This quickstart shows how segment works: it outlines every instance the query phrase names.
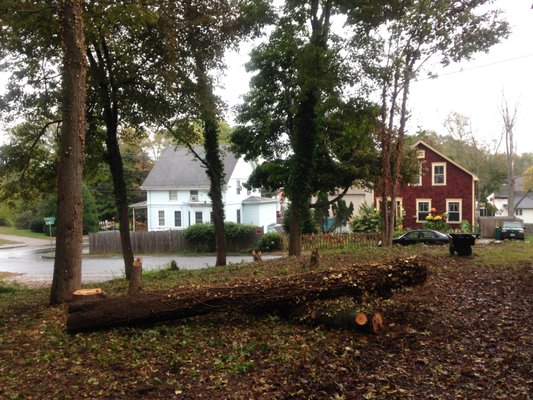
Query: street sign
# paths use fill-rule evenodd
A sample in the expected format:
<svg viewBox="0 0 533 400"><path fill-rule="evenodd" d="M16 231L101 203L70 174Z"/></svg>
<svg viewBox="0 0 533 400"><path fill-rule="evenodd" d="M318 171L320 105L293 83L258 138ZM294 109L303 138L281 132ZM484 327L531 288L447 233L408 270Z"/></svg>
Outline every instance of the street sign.
<svg viewBox="0 0 533 400"><path fill-rule="evenodd" d="M55 217L45 217L44 219L45 225L54 225L55 223Z"/></svg>

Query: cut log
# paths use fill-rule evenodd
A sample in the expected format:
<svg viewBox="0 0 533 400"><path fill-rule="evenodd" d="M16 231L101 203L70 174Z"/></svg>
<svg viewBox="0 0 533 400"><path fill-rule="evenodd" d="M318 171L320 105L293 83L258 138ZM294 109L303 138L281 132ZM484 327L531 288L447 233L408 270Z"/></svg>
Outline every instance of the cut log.
<svg viewBox="0 0 533 400"><path fill-rule="evenodd" d="M354 330L359 332L377 334L384 330L384 321L381 312L370 311L362 312L353 307L347 307L339 308L335 305L325 305L318 303L321 305L314 304L297 306L289 310L283 310L282 315L289 319L314 326L321 325L330 328Z"/></svg>
<svg viewBox="0 0 533 400"><path fill-rule="evenodd" d="M140 258L136 258L136 259L133 263L133 267L131 273L129 281L129 286L128 293L131 297L131 295L135 295L139 293L141 289L142 264L142 260Z"/></svg>
<svg viewBox="0 0 533 400"><path fill-rule="evenodd" d="M98 300L106 297L106 295L101 288L92 288L90 289L81 289L74 291L72 297L71 302L84 302Z"/></svg>
<svg viewBox="0 0 533 400"><path fill-rule="evenodd" d="M384 289L391 290L423 283L426 279L428 261L421 257L412 257L405 259L399 259L379 264L353 265L343 270L329 270L313 272L297 275L270 278L261 280L255 279L229 284L200 287L180 287L161 292L146 292L135 295L102 300L98 302L86 303L81 307L70 308L67 320L67 329L71 332L89 331L119 326L135 326L146 325L220 311L237 310L259 310L266 311L278 309L284 306L303 304L307 301L335 298L342 296L358 296L362 293L378 293Z"/></svg>

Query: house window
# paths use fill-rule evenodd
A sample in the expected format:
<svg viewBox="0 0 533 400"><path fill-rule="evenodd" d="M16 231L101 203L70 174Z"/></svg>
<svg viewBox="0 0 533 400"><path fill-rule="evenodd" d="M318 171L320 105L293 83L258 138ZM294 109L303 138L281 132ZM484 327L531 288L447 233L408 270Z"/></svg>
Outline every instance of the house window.
<svg viewBox="0 0 533 400"><path fill-rule="evenodd" d="M420 159L424 159L425 157L425 150L418 150L416 152L417 154L417 158Z"/></svg>
<svg viewBox="0 0 533 400"><path fill-rule="evenodd" d="M241 211L239 208L237 211L237 223L241 223Z"/></svg>
<svg viewBox="0 0 533 400"><path fill-rule="evenodd" d="M174 226L177 227L181 227L182 225L182 215L181 211L175 211L174 214Z"/></svg>
<svg viewBox="0 0 533 400"><path fill-rule="evenodd" d="M422 176L423 172L422 165L423 164L419 163L419 168L417 180L412 184L415 186L421 186L422 184Z"/></svg>
<svg viewBox="0 0 533 400"><path fill-rule="evenodd" d="M447 200L447 209L448 219L447 219L449 223L460 223L462 219L461 211L461 200Z"/></svg>
<svg viewBox="0 0 533 400"><path fill-rule="evenodd" d="M191 190L190 193L190 201L193 202L197 202L199 201L199 197L198 190Z"/></svg>
<svg viewBox="0 0 533 400"><path fill-rule="evenodd" d="M195 222L196 224L203 223L203 213L201 211L197 211L196 213L195 211Z"/></svg>
<svg viewBox="0 0 533 400"><path fill-rule="evenodd" d="M418 200L416 201L417 205L417 222L426 222L426 217L429 215L431 207L431 201L429 200Z"/></svg>
<svg viewBox="0 0 533 400"><path fill-rule="evenodd" d="M523 209L519 208L517 209L515 209L515 215L518 216L522 216L523 214Z"/></svg>
<svg viewBox="0 0 533 400"><path fill-rule="evenodd" d="M172 201L176 201L178 198L178 194L177 190L170 190L169 193L169 200Z"/></svg>
<svg viewBox="0 0 533 400"><path fill-rule="evenodd" d="M165 226L165 211L163 210L159 210L158 213L158 222L159 226Z"/></svg>
<svg viewBox="0 0 533 400"><path fill-rule="evenodd" d="M433 185L446 185L446 163L432 163L432 179Z"/></svg>
<svg viewBox="0 0 533 400"><path fill-rule="evenodd" d="M241 184L240 180L237 180L236 185L236 194L240 195L239 194L241 193Z"/></svg>

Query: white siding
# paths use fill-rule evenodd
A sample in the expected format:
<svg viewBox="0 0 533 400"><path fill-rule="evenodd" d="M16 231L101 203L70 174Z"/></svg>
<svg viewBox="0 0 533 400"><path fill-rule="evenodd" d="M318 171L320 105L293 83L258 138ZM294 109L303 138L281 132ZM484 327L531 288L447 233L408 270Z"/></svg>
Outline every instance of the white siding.
<svg viewBox="0 0 533 400"><path fill-rule="evenodd" d="M208 195L208 188L192 190L198 190L198 202L190 202L190 188L168 188L168 190L153 190L147 191L147 215L149 231L157 230L184 229L195 223L195 212L202 212L204 223L211 222L211 201ZM232 174L229 179L227 187L223 188L223 201L225 205L225 211L226 221L237 222L237 210L241 210L241 222L246 224L242 202L251 195L260 196L260 190L249 191L243 187L237 194L237 185L239 181L241 186L247 181L254 168L253 164L241 158L237 163ZM273 221L269 211L264 215L259 215L254 218L254 224L263 226L275 222L275 202L266 209L274 208ZM182 223L181 227L174 226L174 211L182 211ZM159 226L159 211L165 211L165 222L164 226ZM169 190L177 190L177 200L170 200Z"/></svg>

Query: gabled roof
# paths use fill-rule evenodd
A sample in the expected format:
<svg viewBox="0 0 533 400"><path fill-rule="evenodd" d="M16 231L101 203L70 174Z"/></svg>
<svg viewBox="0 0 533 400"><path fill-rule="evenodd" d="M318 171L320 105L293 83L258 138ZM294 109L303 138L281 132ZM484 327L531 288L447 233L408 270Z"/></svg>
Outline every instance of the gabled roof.
<svg viewBox="0 0 533 400"><path fill-rule="evenodd" d="M421 145L427 148L438 155L457 167L467 173L471 175L475 181L479 181L479 178L473 173L463 167L456 162L451 159L428 144L424 141L420 140L414 144L412 148L415 148Z"/></svg>
<svg viewBox="0 0 533 400"><path fill-rule="evenodd" d="M256 204L273 203L277 203L277 199L273 198L262 197L256 196L251 196L242 201L243 204Z"/></svg>
<svg viewBox="0 0 533 400"><path fill-rule="evenodd" d="M141 186L141 190L197 189L209 188L210 183L203 164L185 147L171 147L164 150L146 179ZM238 160L233 153L229 152L229 147L224 145L220 147L225 174L225 184L227 184L234 170ZM205 149L201 146L196 146L192 148L200 157L205 158Z"/></svg>

